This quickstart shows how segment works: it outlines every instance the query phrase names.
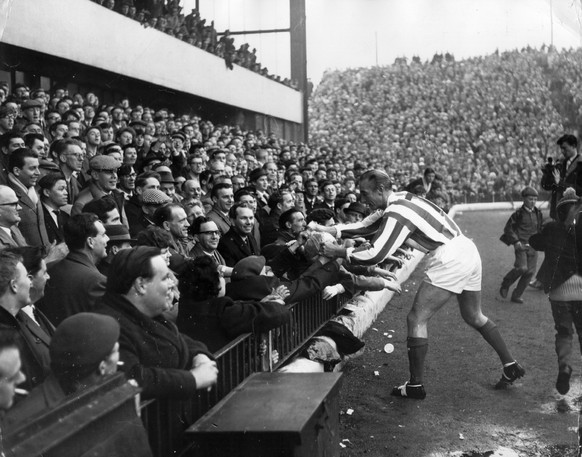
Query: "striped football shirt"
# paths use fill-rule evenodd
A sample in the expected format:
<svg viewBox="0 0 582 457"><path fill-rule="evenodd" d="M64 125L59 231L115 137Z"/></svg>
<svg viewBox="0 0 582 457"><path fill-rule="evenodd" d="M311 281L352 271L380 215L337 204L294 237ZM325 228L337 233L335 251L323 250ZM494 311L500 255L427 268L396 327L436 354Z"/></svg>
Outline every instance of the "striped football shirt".
<svg viewBox="0 0 582 457"><path fill-rule="evenodd" d="M336 226L338 236L346 238L373 236L370 248L362 250L357 249L348 249L348 259L355 264L372 265L380 263L388 256L392 254L409 238L427 251L431 251L463 233L453 220L441 209L436 205L423 198L407 192L397 192L390 195L388 199L388 204L386 210L378 210L360 222Z"/></svg>

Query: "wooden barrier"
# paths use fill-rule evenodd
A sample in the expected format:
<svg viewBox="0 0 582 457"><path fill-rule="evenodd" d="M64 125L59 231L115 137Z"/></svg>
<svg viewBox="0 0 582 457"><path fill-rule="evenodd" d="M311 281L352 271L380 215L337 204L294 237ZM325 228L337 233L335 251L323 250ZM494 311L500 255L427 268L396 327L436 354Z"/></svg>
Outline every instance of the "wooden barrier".
<svg viewBox="0 0 582 457"><path fill-rule="evenodd" d="M111 377L104 378L102 382L66 399L56 407L34 418L28 423L12 431L4 437L7 456L16 457L150 457L152 454L148 444L146 431L137 413L137 399L140 389L127 381L121 372Z"/></svg>

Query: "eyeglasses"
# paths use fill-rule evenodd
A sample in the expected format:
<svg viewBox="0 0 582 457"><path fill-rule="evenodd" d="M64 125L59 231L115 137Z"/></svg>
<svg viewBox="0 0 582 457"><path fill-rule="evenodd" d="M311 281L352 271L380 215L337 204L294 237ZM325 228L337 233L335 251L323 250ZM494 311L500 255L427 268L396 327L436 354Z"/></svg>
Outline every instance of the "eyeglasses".
<svg viewBox="0 0 582 457"><path fill-rule="evenodd" d="M134 178L138 175L135 173L131 173L126 175L121 175L120 177Z"/></svg>
<svg viewBox="0 0 582 457"><path fill-rule="evenodd" d="M1 203L0 206L17 206L19 205L19 201L15 201L17 202L13 202Z"/></svg>
<svg viewBox="0 0 582 457"><path fill-rule="evenodd" d="M199 233L200 235L204 234L214 236L220 236L220 231L204 231Z"/></svg>

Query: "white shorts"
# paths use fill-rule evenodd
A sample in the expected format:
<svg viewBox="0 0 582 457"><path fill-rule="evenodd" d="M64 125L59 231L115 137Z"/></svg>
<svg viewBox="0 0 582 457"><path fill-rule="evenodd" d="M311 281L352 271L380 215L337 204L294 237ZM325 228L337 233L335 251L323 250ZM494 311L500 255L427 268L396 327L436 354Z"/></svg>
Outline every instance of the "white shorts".
<svg viewBox="0 0 582 457"><path fill-rule="evenodd" d="M429 263L425 272L427 282L433 285L459 295L462 291L480 291L482 279L482 268L480 255L474 243L463 235L461 235L440 246L434 251L430 255Z"/></svg>

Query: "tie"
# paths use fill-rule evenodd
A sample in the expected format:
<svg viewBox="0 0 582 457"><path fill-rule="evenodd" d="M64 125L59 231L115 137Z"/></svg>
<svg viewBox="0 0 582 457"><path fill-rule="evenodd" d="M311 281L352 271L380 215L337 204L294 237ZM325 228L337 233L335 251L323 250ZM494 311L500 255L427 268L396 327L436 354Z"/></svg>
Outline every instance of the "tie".
<svg viewBox="0 0 582 457"><path fill-rule="evenodd" d="M67 191L68 195L67 196L68 202L69 204L73 203L73 199L72 190L71 180L69 180L65 183L67 183Z"/></svg>
<svg viewBox="0 0 582 457"><path fill-rule="evenodd" d="M55 215L57 228L61 227L60 226L60 210L58 209L56 209L52 211Z"/></svg>

